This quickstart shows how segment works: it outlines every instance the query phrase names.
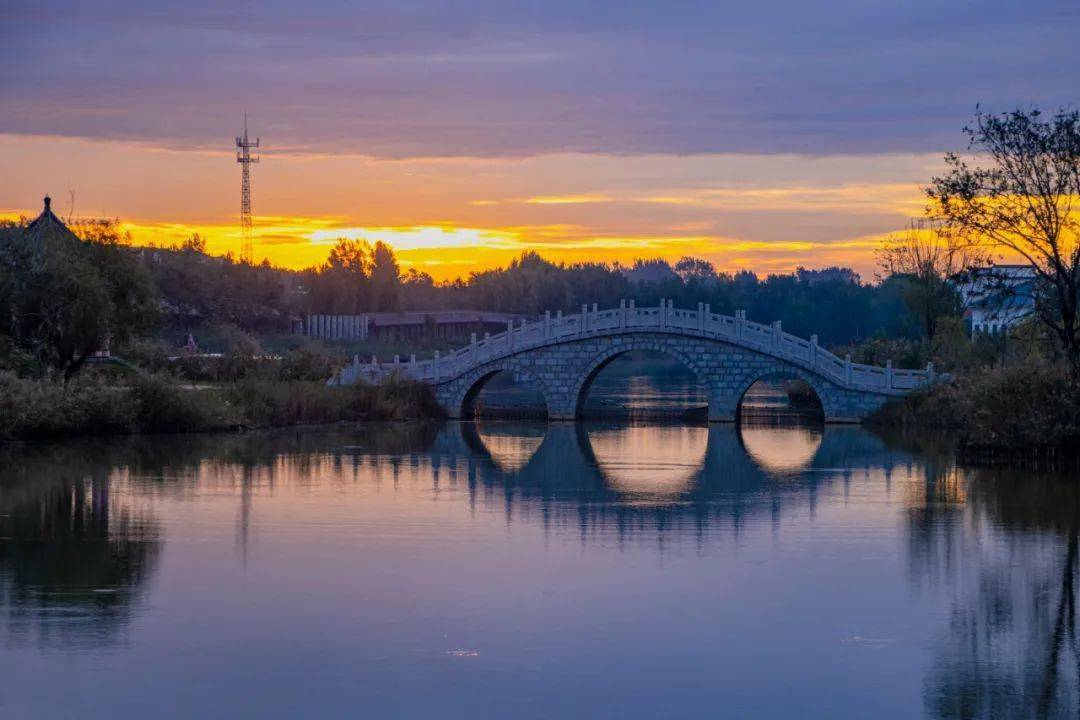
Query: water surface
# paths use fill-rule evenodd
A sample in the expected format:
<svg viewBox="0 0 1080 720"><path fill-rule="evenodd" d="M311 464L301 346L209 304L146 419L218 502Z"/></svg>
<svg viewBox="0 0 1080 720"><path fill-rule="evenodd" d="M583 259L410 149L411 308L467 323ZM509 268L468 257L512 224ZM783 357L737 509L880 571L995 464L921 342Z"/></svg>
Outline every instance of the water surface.
<svg viewBox="0 0 1080 720"><path fill-rule="evenodd" d="M1076 717L1078 668L1075 603L1080 496L1070 476L959 467L945 453L911 450L854 427L759 427L482 422L430 425L378 425L232 436L157 437L9 446L0 457L0 717L154 717L755 718Z"/></svg>

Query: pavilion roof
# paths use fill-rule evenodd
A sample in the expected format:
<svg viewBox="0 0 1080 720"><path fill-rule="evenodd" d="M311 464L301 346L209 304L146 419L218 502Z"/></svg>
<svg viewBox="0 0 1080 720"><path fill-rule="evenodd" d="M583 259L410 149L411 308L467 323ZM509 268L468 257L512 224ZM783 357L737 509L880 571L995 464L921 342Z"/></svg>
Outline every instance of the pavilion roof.
<svg viewBox="0 0 1080 720"><path fill-rule="evenodd" d="M26 227L18 237L18 242L22 247L22 252L28 252L31 260L32 267L38 270L43 269L46 264L46 257L51 254L54 258L59 257L78 248L82 241L51 211L51 199L47 195L44 199L44 208L40 215ZM56 256L57 251L64 254Z"/></svg>
<svg viewBox="0 0 1080 720"><path fill-rule="evenodd" d="M40 244L57 241L64 242L81 242L77 236L51 211L51 198L47 195L44 199L44 208L40 215L25 228L22 233L22 238L26 241Z"/></svg>

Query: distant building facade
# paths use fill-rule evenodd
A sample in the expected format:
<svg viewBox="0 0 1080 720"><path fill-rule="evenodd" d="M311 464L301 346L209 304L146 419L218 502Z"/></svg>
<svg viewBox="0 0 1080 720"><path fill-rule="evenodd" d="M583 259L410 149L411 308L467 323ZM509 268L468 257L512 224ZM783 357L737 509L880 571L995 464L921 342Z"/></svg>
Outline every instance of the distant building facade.
<svg viewBox="0 0 1080 720"><path fill-rule="evenodd" d="M356 315L308 315L302 320L295 321L294 332L322 339L352 341L375 339L382 341L407 341L425 339L445 339L461 337L474 332L481 336L486 332L495 333L506 331L508 323L518 324L532 317L521 314L464 310L433 310L429 311L384 312Z"/></svg>
<svg viewBox="0 0 1080 720"><path fill-rule="evenodd" d="M955 278L956 287L960 294L966 320L973 335L984 333L994 334L1004 332L1032 314L1034 308L1035 270L1029 265L993 265L966 270Z"/></svg>

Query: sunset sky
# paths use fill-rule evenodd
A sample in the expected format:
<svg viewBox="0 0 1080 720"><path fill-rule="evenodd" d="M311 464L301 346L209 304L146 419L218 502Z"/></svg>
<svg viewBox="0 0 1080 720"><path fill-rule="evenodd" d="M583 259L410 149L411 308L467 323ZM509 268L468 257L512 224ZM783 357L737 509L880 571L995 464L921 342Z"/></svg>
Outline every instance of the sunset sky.
<svg viewBox="0 0 1080 720"><path fill-rule="evenodd" d="M0 215L36 215L47 192L61 215L89 216L119 217L139 243L172 243L200 231L216 254L238 249L239 171L231 146L247 110L251 133L263 139L262 162L252 170L257 258L295 267L321 262L337 236L381 239L393 244L403 264L446 279L505 262L527 248L556 260L706 257L725 270L748 268L760 273L843 263L872 276L874 243L922 211L921 188L941 166L941 153L965 148L961 129L979 103L989 110L1076 105L1080 3L1070 2L630 2L211 2L199 0L159 7L143 2L10 2L0 8L6 42L0 44Z"/></svg>

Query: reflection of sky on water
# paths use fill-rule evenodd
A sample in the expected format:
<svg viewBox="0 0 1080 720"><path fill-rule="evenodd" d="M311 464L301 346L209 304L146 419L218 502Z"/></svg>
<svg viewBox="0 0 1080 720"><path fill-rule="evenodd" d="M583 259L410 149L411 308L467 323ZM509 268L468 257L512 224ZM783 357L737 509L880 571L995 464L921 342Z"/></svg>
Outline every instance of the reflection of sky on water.
<svg viewBox="0 0 1080 720"><path fill-rule="evenodd" d="M743 425L740 430L742 442L749 456L765 470L776 473L788 473L797 472L807 467L812 461L822 442L821 429L816 427L792 426L771 427L748 425Z"/></svg>
<svg viewBox="0 0 1080 720"><path fill-rule="evenodd" d="M513 426L508 429L495 422L477 427L478 434L495 464L501 469L508 472L515 472L524 468L543 442L544 437L543 428L527 428L523 429L519 426Z"/></svg>
<svg viewBox="0 0 1080 720"><path fill-rule="evenodd" d="M947 456L901 451L859 428L761 428L484 423L426 427L394 425L248 435L132 439L6 448L0 467L0 664L6 680L0 706L3 716L157 717L338 715L471 717L793 717L1039 717L1075 715L1075 609L1062 602L1076 586L1076 485L1027 472L958 469Z"/></svg>
<svg viewBox="0 0 1080 720"><path fill-rule="evenodd" d="M680 425L636 426L589 430L588 440L599 471L614 490L633 499L663 498L675 498L687 492L704 461L708 437L708 428Z"/></svg>

